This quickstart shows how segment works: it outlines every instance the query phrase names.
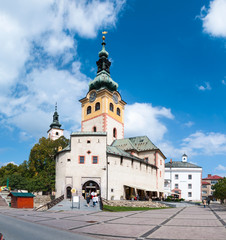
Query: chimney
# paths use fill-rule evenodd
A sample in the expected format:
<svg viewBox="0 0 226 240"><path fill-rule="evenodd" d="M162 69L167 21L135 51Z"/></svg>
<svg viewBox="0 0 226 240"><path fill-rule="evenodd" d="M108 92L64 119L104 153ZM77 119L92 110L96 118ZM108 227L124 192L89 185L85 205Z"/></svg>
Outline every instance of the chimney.
<svg viewBox="0 0 226 240"><path fill-rule="evenodd" d="M211 177L211 174L208 174L208 178Z"/></svg>
<svg viewBox="0 0 226 240"><path fill-rule="evenodd" d="M172 159L170 159L170 163L172 164Z"/></svg>

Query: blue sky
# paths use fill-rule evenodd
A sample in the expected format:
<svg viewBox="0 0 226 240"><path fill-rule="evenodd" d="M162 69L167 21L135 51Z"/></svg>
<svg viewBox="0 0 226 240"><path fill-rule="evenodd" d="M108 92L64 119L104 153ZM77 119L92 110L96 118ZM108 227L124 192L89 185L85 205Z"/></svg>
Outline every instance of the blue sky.
<svg viewBox="0 0 226 240"><path fill-rule="evenodd" d="M40 137L46 136L52 119L55 102L58 102L58 112L67 138L72 131L80 131L81 107L78 101L88 92L88 82L94 78L96 73L96 63L101 46L101 31L107 29L106 48L112 61L111 76L119 85L119 91L127 104L125 114L125 137L147 135L162 151L168 159L180 160L183 153L188 154L188 160L203 167L203 177L209 173L226 176L226 106L226 0L203 1L191 0L161 0L126 0L92 1L52 0L28 2L24 0L19 1L8 1L1 4L0 15L0 119L0 166L12 162L18 164L28 159L30 150Z"/></svg>

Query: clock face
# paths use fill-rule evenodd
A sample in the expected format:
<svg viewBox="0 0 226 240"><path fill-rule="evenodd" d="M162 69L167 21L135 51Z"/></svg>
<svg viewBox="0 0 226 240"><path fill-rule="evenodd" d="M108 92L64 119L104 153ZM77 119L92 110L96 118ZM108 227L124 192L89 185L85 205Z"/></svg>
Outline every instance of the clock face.
<svg viewBox="0 0 226 240"><path fill-rule="evenodd" d="M90 102L94 102L96 98L96 92L92 92L90 95L89 100Z"/></svg>
<svg viewBox="0 0 226 240"><path fill-rule="evenodd" d="M118 104L118 98L117 94L113 94L113 99L116 104Z"/></svg>

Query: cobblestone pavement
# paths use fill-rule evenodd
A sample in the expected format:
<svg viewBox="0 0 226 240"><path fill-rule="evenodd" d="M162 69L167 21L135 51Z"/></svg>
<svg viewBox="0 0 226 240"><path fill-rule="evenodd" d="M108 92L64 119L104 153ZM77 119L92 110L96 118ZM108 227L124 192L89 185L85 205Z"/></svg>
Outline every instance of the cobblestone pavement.
<svg viewBox="0 0 226 240"><path fill-rule="evenodd" d="M66 211L57 211L35 212L30 210L10 209L0 209L0 217L6 215L22 219L27 221L49 226L68 231L91 236L97 239L115 240L128 239L135 239L139 240L144 239L173 240L171 239L192 240L194 239L199 240L207 240L211 239L218 240L226 240L226 207L216 204L209 207L198 206L179 208L175 208L130 212L108 212Z"/></svg>

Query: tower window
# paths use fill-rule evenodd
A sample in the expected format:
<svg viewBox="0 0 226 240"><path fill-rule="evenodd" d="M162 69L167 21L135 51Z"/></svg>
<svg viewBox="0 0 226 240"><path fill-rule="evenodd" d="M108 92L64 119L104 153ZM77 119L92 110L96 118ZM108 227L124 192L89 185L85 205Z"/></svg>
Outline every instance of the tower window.
<svg viewBox="0 0 226 240"><path fill-rule="evenodd" d="M93 132L96 132L97 130L95 125L93 128Z"/></svg>
<svg viewBox="0 0 226 240"><path fill-rule="evenodd" d="M111 102L110 105L110 111L114 112L112 111L114 111L114 106Z"/></svg>
<svg viewBox="0 0 226 240"><path fill-rule="evenodd" d="M113 137L116 138L117 138L117 129L115 127L113 130Z"/></svg>
<svg viewBox="0 0 226 240"><path fill-rule="evenodd" d="M100 110L100 103L98 101L95 105L95 111Z"/></svg>
<svg viewBox="0 0 226 240"><path fill-rule="evenodd" d="M120 110L121 109L117 108L117 115L120 116L121 112L120 114Z"/></svg>
<svg viewBox="0 0 226 240"><path fill-rule="evenodd" d="M79 162L80 164L84 164L85 162L85 156L79 156Z"/></svg>
<svg viewBox="0 0 226 240"><path fill-rule="evenodd" d="M91 113L91 106L88 106L87 109L87 115Z"/></svg>
<svg viewBox="0 0 226 240"><path fill-rule="evenodd" d="M56 131L56 135L59 135L58 131L57 133Z"/></svg>
<svg viewBox="0 0 226 240"><path fill-rule="evenodd" d="M92 156L92 162L93 164L97 164L98 162L98 156Z"/></svg>

